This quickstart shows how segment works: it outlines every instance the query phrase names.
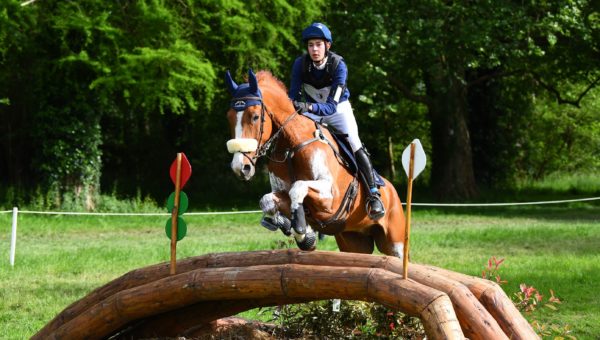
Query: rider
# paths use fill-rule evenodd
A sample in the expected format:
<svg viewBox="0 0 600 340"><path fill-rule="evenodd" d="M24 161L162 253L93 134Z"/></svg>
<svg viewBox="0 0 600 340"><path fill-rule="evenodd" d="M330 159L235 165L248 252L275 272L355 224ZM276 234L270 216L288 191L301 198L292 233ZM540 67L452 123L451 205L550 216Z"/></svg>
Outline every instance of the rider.
<svg viewBox="0 0 600 340"><path fill-rule="evenodd" d="M349 143L356 158L361 177L367 186L369 191L366 208L368 214L371 219L377 220L384 216L385 212L378 188L375 182L372 165L367 152L360 141L357 124L349 100L350 93L346 86L348 71L347 67L342 57L330 51L332 36L328 27L321 23L313 23L302 31L302 41L308 52L297 58L293 64L290 90L288 95L293 102L295 108L313 120L324 123L333 128L336 132L347 136Z"/></svg>

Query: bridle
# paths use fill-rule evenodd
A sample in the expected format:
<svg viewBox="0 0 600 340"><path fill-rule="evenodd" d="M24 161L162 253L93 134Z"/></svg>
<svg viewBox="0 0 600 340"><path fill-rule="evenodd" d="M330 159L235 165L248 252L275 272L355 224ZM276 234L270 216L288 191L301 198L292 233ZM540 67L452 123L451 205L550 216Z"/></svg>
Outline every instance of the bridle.
<svg viewBox="0 0 600 340"><path fill-rule="evenodd" d="M234 103L241 100L241 101L252 100L260 102L261 108L261 121L259 131L258 143L257 148L254 152L254 156L251 157L247 154L251 152L240 152L253 164L251 165L256 166L256 161L260 158L267 155L272 145L278 138L286 125L290 122L292 118L298 114L298 111L296 111L292 114L282 123L278 129L265 143L261 145L261 143L264 131L265 113L268 113L272 121L274 121L274 117L273 112L267 109L266 105L263 100L261 96L246 96L244 97L238 97L233 99L231 103Z"/></svg>

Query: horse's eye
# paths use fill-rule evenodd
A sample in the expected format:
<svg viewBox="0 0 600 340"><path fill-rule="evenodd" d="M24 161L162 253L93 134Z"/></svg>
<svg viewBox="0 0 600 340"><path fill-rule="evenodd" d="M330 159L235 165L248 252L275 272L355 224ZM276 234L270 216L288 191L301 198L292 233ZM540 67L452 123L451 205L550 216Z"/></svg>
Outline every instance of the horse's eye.
<svg viewBox="0 0 600 340"><path fill-rule="evenodd" d="M257 114L256 114L252 117L252 121L255 122L257 122L259 120L260 116Z"/></svg>

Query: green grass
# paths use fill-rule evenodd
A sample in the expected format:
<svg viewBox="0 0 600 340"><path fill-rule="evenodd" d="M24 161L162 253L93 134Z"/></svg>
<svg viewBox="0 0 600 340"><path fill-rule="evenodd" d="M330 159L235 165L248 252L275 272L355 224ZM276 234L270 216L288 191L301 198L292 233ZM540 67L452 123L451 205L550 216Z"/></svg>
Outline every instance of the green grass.
<svg viewBox="0 0 600 340"><path fill-rule="evenodd" d="M490 256L506 259L500 271L502 278L509 281L503 287L510 297L518 291L520 282L532 285L546 296L551 288L563 302L557 312L543 311L525 316L530 320L534 318L542 322L571 325L578 339L598 339L600 333L600 201L563 206L531 206L507 208L463 208L427 209L413 206L411 245L412 260L479 276ZM169 260L169 241L164 234L164 225L168 217L62 216L20 215L19 222L16 261L13 269L9 265L11 214L0 214L0 246L3 256L0 262L0 339L20 339L29 337L72 302L81 298L95 288L134 269ZM238 215L184 216L188 226L188 236L178 244L178 259L217 252L274 249L277 242L285 239L282 234L269 232L258 224L259 214ZM337 249L332 237L319 244L319 249L332 250Z"/></svg>

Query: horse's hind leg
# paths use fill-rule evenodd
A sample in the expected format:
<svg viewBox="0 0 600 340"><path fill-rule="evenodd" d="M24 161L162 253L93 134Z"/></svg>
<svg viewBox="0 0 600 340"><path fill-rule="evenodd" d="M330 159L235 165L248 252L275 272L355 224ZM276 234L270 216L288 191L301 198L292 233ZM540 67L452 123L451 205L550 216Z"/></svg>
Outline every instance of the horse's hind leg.
<svg viewBox="0 0 600 340"><path fill-rule="evenodd" d="M380 228L374 228L373 232L373 236L378 249L384 254L398 257L402 259L404 254L405 220L401 203L400 203L399 199L391 203L386 215L380 222Z"/></svg>

